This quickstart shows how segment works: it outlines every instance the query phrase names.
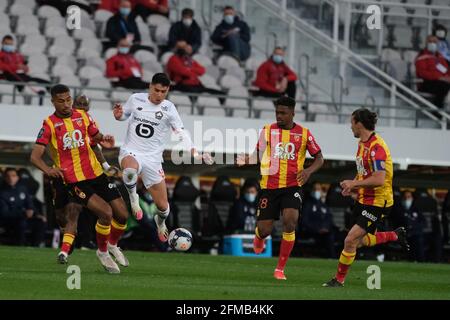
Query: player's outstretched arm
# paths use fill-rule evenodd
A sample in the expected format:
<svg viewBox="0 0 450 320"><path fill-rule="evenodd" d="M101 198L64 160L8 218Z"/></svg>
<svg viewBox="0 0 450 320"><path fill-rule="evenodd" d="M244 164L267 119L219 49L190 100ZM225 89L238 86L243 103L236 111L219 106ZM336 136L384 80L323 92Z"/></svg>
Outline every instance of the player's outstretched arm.
<svg viewBox="0 0 450 320"><path fill-rule="evenodd" d="M300 184L301 185L302 185L306 184L309 179L311 175L317 171L323 166L324 162L323 156L321 152L319 152L313 156L314 160L312 164L307 168L298 173L298 180Z"/></svg>
<svg viewBox="0 0 450 320"><path fill-rule="evenodd" d="M128 119L129 115L127 115L124 111L122 106L120 103L116 103L113 108L113 112L114 118L118 121L123 121L127 119Z"/></svg>
<svg viewBox="0 0 450 320"><path fill-rule="evenodd" d="M349 194L352 192L350 191L360 188L373 188L381 186L384 184L386 174L385 171L375 171L370 177L363 180L345 180L340 183L342 189L343 189L342 193Z"/></svg>
<svg viewBox="0 0 450 320"><path fill-rule="evenodd" d="M35 144L32 151L30 159L31 163L47 175L54 178L64 178L62 171L58 168L52 168L48 166L42 158L46 148L45 146L39 144Z"/></svg>
<svg viewBox="0 0 450 320"><path fill-rule="evenodd" d="M115 144L115 140L114 136L107 134L105 134L105 135L100 132L98 132L93 138L94 141L99 144L104 148L111 149L109 148L114 148Z"/></svg>
<svg viewBox="0 0 450 320"><path fill-rule="evenodd" d="M102 151L98 145L94 145L96 146L92 146L92 148L96 156L97 160L101 163L105 173L109 176L114 176L118 174L120 170L116 167L114 166L110 166L108 162L106 160L102 152Z"/></svg>

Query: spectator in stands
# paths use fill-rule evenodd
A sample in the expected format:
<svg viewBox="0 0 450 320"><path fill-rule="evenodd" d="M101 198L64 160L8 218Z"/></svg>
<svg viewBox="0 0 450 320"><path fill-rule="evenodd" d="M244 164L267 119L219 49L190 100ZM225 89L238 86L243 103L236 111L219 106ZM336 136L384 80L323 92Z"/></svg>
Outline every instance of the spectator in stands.
<svg viewBox="0 0 450 320"><path fill-rule="evenodd" d="M445 99L450 89L450 72L448 63L438 50L438 38L431 35L427 37L427 47L420 52L417 57L415 63L417 77L424 81L418 85L418 91L425 92L434 95L433 103L439 108L443 108Z"/></svg>
<svg viewBox="0 0 450 320"><path fill-rule="evenodd" d="M437 37L439 41L438 42L438 50L441 54L447 61L448 62L450 62L450 45L448 41L446 40L447 34L447 28L441 24L437 24L434 28L433 33L433 35Z"/></svg>
<svg viewBox="0 0 450 320"><path fill-rule="evenodd" d="M13 37L10 35L5 35L2 40L2 49L0 52L0 79L5 79L9 81L20 82L35 82L47 84L50 84L50 82L46 80L34 77L29 76L28 74L30 70L23 56L18 52L16 50ZM23 90L24 86L18 86L19 91Z"/></svg>
<svg viewBox="0 0 450 320"><path fill-rule="evenodd" d="M172 89L184 92L201 93L206 93L222 95L227 94L223 91L204 87L199 79L206 71L204 67L192 58L192 47L184 41L178 41L176 44L176 50L174 55L169 60L166 67L171 81L175 83L172 87Z"/></svg>
<svg viewBox="0 0 450 320"><path fill-rule="evenodd" d="M126 38L130 44L139 44L141 40L141 36L135 19L136 15L132 10L132 6L130 1L126 0L122 0L120 3L119 12L113 16L108 19L106 27L105 35L110 41L105 47L105 49L117 46L117 44L121 39Z"/></svg>
<svg viewBox="0 0 450 320"><path fill-rule="evenodd" d="M401 206L398 219L401 224L407 228L408 243L410 244L412 257L415 261L421 262L425 261L425 254L424 235L423 230L425 226L425 219L423 215L414 205L414 199L412 191L405 191L402 196Z"/></svg>
<svg viewBox="0 0 450 320"><path fill-rule="evenodd" d="M7 168L4 174L5 178L5 182L0 191L0 224L4 226L7 231L13 233L13 243L17 245L25 245L25 234L28 227L32 229L34 239L33 244L38 245L44 240L42 239L45 229L45 216L40 212L34 212L32 196L28 192L24 185L19 183L19 177L16 169L12 168Z"/></svg>
<svg viewBox="0 0 450 320"><path fill-rule="evenodd" d="M130 53L130 45L127 39L126 38L119 40L118 47L118 53L110 58L106 62L106 77L110 78L113 86L118 87L122 87L130 89L146 89L149 87L149 83L142 80L143 70L139 62Z"/></svg>
<svg viewBox="0 0 450 320"><path fill-rule="evenodd" d="M171 26L169 33L169 41L168 46L170 50L174 49L178 41L183 40L192 47L192 52L193 54L197 53L201 46L202 42L202 35L201 30L198 24L195 19L193 19L194 14L193 10L189 8L182 9L182 20L175 23Z"/></svg>
<svg viewBox="0 0 450 320"><path fill-rule="evenodd" d="M256 226L256 217L257 203L258 185L250 181L246 181L243 186L241 192L240 198L236 200L230 210L229 216L227 222L227 229L228 233L244 233L253 234Z"/></svg>
<svg viewBox="0 0 450 320"><path fill-rule="evenodd" d="M136 0L136 4L135 8L137 15L140 15L145 21L149 15L154 14L159 14L168 17L169 15L169 9L168 0Z"/></svg>
<svg viewBox="0 0 450 320"><path fill-rule="evenodd" d="M121 4L122 0L101 0L100 5L99 3L98 9L108 10L109 11L115 14L118 13L121 6ZM136 0L130 0L131 3L133 7L134 7Z"/></svg>
<svg viewBox="0 0 450 320"><path fill-rule="evenodd" d="M221 23L217 25L211 37L212 42L223 47L222 53L228 53L232 55L237 59L241 61L245 61L249 58L251 50L250 43L250 31L248 25L236 15L234 8L230 6L226 6L223 11L224 15Z"/></svg>
<svg viewBox="0 0 450 320"><path fill-rule="evenodd" d="M319 247L326 249L327 258L336 258L336 254L334 244L335 239L334 238L333 223L331 211L325 202L325 196L320 183L314 183L309 199L308 197L304 204L302 212L302 220L301 224L305 230L306 236L310 236L314 238Z"/></svg>
<svg viewBox="0 0 450 320"><path fill-rule="evenodd" d="M259 67L257 71L257 76L254 85L259 88L259 91L254 92L254 95L269 97L279 97L285 95L295 99L296 93L296 86L295 81L297 80L297 76L287 65L284 61L285 52L283 48L278 47L274 49L272 56Z"/></svg>

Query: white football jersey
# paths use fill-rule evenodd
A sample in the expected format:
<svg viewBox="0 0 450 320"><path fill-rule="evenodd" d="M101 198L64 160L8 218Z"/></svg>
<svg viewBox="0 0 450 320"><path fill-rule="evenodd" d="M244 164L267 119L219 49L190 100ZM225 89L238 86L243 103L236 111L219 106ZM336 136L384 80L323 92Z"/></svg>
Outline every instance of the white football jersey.
<svg viewBox="0 0 450 320"><path fill-rule="evenodd" d="M128 129L122 149L144 155L148 158L157 162L161 162L164 149L171 131L182 132L184 128L182 121L174 104L168 100L165 100L158 105L153 104L148 98L148 93L137 93L130 96L130 97L123 107L124 115L128 120Z"/></svg>

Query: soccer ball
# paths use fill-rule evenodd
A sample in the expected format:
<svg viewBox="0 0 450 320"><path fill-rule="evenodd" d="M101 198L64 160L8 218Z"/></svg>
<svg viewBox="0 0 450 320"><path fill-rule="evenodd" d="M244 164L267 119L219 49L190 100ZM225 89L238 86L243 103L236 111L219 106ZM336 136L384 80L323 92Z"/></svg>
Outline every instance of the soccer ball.
<svg viewBox="0 0 450 320"><path fill-rule="evenodd" d="M171 248L178 251L185 251L189 250L192 244L192 234L187 229L183 228L177 228L172 231L169 235L168 242Z"/></svg>

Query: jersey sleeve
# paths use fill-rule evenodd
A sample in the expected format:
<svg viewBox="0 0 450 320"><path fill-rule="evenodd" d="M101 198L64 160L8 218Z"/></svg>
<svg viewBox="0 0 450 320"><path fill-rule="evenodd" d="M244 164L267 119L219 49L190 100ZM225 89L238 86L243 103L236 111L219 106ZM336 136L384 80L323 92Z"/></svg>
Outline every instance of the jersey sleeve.
<svg viewBox="0 0 450 320"><path fill-rule="evenodd" d="M370 151L370 155L373 165L373 170L376 171L385 171L386 169L385 163L387 159L387 155L386 151L383 146L379 144L375 144Z"/></svg>
<svg viewBox="0 0 450 320"><path fill-rule="evenodd" d="M92 137L96 136L99 132L99 130L95 121L87 112L86 114L88 117L89 122L88 125L88 133L90 137Z"/></svg>
<svg viewBox="0 0 450 320"><path fill-rule="evenodd" d="M39 144L46 146L50 141L51 137L51 130L49 126L45 120L43 123L43 125L39 132L37 136L36 143Z"/></svg>
<svg viewBox="0 0 450 320"><path fill-rule="evenodd" d="M171 127L174 132L179 132L183 130L184 130L184 125L175 106L173 104L170 109L169 116L169 122Z"/></svg>
<svg viewBox="0 0 450 320"><path fill-rule="evenodd" d="M308 151L311 156L314 156L320 152L321 152L321 148L320 147L315 140L314 136L313 136L309 130L308 129L307 138L307 146L306 146Z"/></svg>
<svg viewBox="0 0 450 320"><path fill-rule="evenodd" d="M126 102L123 107L123 115L125 119L129 118L132 113L134 109L134 95L131 95Z"/></svg>
<svg viewBox="0 0 450 320"><path fill-rule="evenodd" d="M256 147L256 151L259 152L264 152L266 148L268 143L266 137L266 127L264 127L260 132L258 140Z"/></svg>

